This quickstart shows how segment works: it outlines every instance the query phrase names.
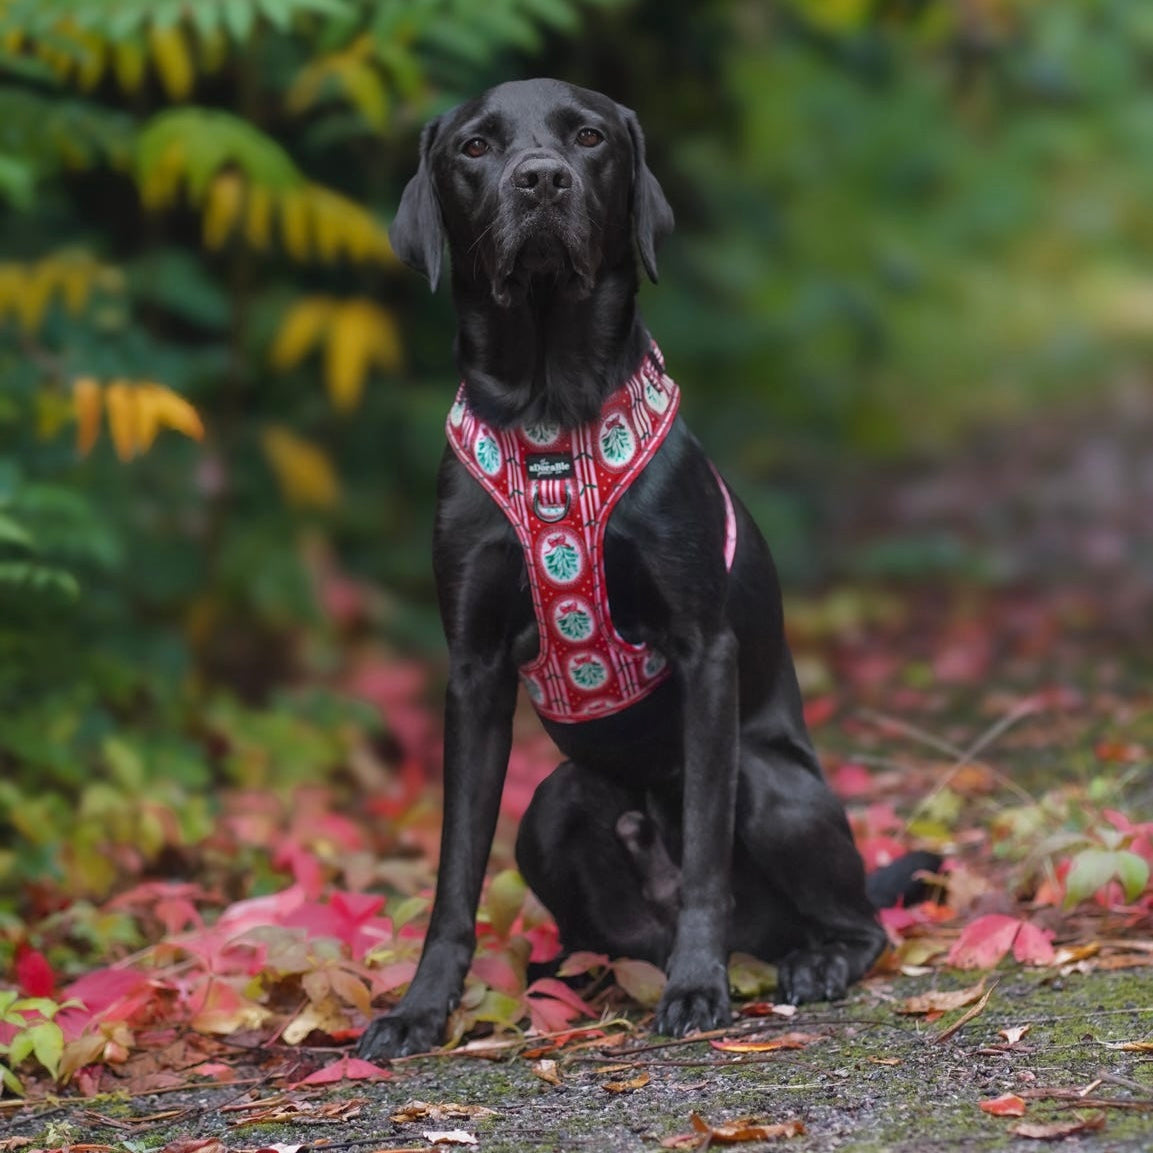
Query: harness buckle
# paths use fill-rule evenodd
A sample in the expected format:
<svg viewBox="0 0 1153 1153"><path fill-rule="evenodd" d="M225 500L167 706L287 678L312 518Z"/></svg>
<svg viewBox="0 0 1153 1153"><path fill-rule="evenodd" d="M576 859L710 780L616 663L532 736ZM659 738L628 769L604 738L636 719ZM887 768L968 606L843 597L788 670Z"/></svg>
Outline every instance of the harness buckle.
<svg viewBox="0 0 1153 1153"><path fill-rule="evenodd" d="M540 484L534 484L531 505L533 512L539 520L551 524L563 521L569 514L572 502L572 486L566 483L564 487L564 499L563 504L543 504L541 500L541 488Z"/></svg>

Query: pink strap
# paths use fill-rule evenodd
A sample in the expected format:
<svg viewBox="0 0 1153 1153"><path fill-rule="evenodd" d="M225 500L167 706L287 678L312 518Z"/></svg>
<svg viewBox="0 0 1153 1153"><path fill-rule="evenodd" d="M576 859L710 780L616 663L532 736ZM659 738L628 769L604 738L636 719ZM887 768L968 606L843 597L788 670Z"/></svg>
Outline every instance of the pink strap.
<svg viewBox="0 0 1153 1153"><path fill-rule="evenodd" d="M737 528L734 508L729 490L719 472L710 459L709 465L719 486L724 501L725 511L725 546L724 550L726 570L731 571L735 556L737 541Z"/></svg>

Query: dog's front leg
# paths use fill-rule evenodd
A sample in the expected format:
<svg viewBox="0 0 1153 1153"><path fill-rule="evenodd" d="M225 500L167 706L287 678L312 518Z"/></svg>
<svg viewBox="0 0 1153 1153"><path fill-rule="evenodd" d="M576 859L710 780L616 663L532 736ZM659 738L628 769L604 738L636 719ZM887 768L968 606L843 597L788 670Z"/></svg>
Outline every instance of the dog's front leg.
<svg viewBox="0 0 1153 1153"><path fill-rule="evenodd" d="M405 996L393 1011L372 1021L360 1040L359 1055L375 1060L429 1050L443 1042L447 1015L456 1006L476 945L475 917L498 814L511 743L512 719L516 696L516 676L507 656L493 661L453 656L446 700L444 772L444 811L437 889L427 937L417 972Z"/></svg>
<svg viewBox="0 0 1153 1153"><path fill-rule="evenodd" d="M738 732L737 642L731 630L727 629L692 642L678 664L684 692L683 832L681 909L668 968L668 982L657 1011L656 1026L659 1032L675 1036L728 1024L730 1016L727 964L727 936L732 902L731 869L739 741Z"/></svg>

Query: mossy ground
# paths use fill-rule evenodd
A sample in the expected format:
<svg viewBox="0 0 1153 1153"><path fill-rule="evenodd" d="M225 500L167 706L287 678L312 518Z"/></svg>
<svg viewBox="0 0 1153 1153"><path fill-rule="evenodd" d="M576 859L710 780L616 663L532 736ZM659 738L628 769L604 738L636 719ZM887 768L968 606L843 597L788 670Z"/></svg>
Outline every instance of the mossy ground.
<svg viewBox="0 0 1153 1153"><path fill-rule="evenodd" d="M585 1051L560 1060L561 1086L554 1087L537 1078L524 1058L493 1062L457 1055L401 1063L390 1081L334 1087L324 1099L363 1098L358 1116L334 1124L235 1126L238 1114L221 1112L220 1106L239 1097L236 1087L218 1086L130 1101L130 1110L68 1102L45 1112L8 1115L4 1136L28 1136L41 1146L67 1132L72 1142L103 1143L128 1153L160 1148L168 1139L217 1137L230 1149L310 1143L309 1148L387 1149L424 1147L423 1130L462 1128L476 1135L485 1153L658 1150L662 1139L690 1131L692 1111L715 1124L750 1114L774 1122L800 1118L806 1134L778 1143L798 1153L983 1150L1031 1144L1011 1135L1012 1120L988 1116L979 1109L981 1099L1041 1089L1081 1089L1102 1078L1092 1094L1146 1107L1107 1109L1105 1130L1066 1139L1061 1149L1142 1153L1153 1148L1153 1054L1108 1047L1153 1037L1153 984L1145 970L1052 977L1016 969L1004 972L984 1011L946 1042L936 1037L958 1012L932 1023L895 1012L901 999L929 988L962 987L968 975L939 972L928 978L874 979L841 1005L804 1008L792 1019L765 1022L769 1034L796 1030L822 1037L805 1048L735 1057L698 1042L648 1050L635 1056L638 1068L622 1073L598 1072L598 1067L628 1059ZM412 1099L485 1105L499 1116L473 1122L392 1122L388 1114ZM1031 1099L1029 1121L1065 1120L1098 1110L1072 1108L1069 1101ZM636 1076L643 1069L651 1080L631 1093L610 1093L602 1087L610 1079ZM188 1112L170 1122L121 1128L137 1118L180 1107ZM998 1029L1028 1024L1031 1031L1009 1048ZM111 1126L94 1119L94 1113L115 1120ZM768 1145L744 1144L751 1153Z"/></svg>

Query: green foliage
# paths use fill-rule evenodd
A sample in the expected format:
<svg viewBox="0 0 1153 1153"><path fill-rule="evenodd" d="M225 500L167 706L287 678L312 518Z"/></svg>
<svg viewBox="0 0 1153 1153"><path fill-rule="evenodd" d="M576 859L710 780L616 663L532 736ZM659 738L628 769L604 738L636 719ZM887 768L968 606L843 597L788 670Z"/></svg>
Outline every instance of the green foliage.
<svg viewBox="0 0 1153 1153"><path fill-rule="evenodd" d="M64 1045L63 1032L52 1018L66 1005L60 1005L47 998L21 998L15 990L0 989L0 1025L9 1026L14 1030L9 1040L0 1043L0 1085L17 1094L23 1094L23 1087L14 1070L30 1057L34 1057L38 1064L55 1079L58 1073Z"/></svg>

